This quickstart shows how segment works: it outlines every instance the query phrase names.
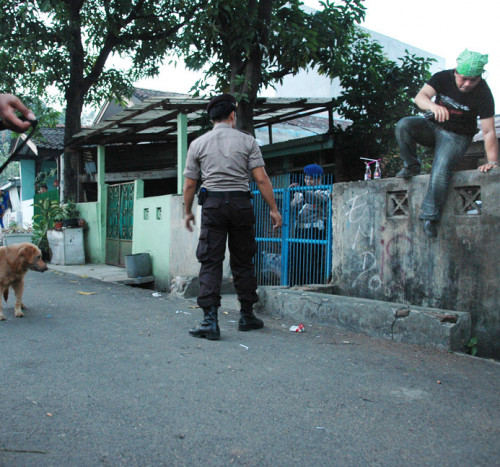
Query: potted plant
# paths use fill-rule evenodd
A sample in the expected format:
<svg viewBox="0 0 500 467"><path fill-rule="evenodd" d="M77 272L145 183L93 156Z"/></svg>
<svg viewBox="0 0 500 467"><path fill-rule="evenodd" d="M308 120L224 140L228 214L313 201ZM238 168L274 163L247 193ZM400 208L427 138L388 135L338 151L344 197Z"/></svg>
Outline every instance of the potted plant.
<svg viewBox="0 0 500 467"><path fill-rule="evenodd" d="M9 246L17 243L26 242L32 242L34 234L34 228L30 225L22 226L13 221L11 221L8 226L8 227L3 230L3 246Z"/></svg>
<svg viewBox="0 0 500 467"><path fill-rule="evenodd" d="M80 218L79 217L79 212L75 201L70 198L63 208L64 215L63 226L66 227L78 227Z"/></svg>
<svg viewBox="0 0 500 467"><path fill-rule="evenodd" d="M34 232L33 237L33 242L39 247L42 252L42 257L46 260L50 260L51 255L47 235L48 231L52 228L53 224L56 219L61 219L64 215L63 210L58 201L46 198L38 202L33 205L37 212L33 217L34 221L33 228Z"/></svg>
<svg viewBox="0 0 500 467"><path fill-rule="evenodd" d="M54 219L54 223L53 226L54 230L56 230L61 231L64 225L65 214L64 211L63 207L61 205L61 211L59 215Z"/></svg>
<svg viewBox="0 0 500 467"><path fill-rule="evenodd" d="M55 220L53 229L47 231L47 238L51 253L51 263L64 265L75 264L85 264L84 241L83 228L77 228L83 226L84 220L79 218L79 213L76 204L73 200L69 200L66 204L61 204Z"/></svg>

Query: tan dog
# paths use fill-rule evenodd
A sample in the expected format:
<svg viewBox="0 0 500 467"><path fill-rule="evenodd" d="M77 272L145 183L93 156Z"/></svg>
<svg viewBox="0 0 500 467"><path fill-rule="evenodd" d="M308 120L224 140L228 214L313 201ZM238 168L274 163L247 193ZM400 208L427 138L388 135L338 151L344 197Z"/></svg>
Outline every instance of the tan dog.
<svg viewBox="0 0 500 467"><path fill-rule="evenodd" d="M24 289L24 276L29 269L41 272L48 270L46 263L42 259L40 249L31 243L25 242L6 247L0 247L0 320L6 319L2 312L2 307L1 294L7 302L8 297L9 287L13 288L16 298L14 309L16 317L23 317L22 308L26 308L22 301L22 297Z"/></svg>

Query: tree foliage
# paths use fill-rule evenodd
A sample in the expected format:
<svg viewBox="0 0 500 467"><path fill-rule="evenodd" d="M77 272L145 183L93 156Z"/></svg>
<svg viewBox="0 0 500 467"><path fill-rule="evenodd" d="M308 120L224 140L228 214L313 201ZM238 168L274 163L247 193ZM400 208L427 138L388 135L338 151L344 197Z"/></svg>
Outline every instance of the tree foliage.
<svg viewBox="0 0 500 467"><path fill-rule="evenodd" d="M407 53L396 61L388 59L379 43L371 39L365 32L357 30L348 61L347 59L339 75L342 92L336 100L335 108L341 117L352 122L350 126L344 129L337 127L336 132L338 150L336 160L336 181L361 179L363 172L363 165L359 160L359 156L375 159L392 155L398 150L393 128L397 121L405 116L414 114L417 110L412 99L430 76L429 67L434 60Z"/></svg>
<svg viewBox="0 0 500 467"><path fill-rule="evenodd" d="M240 103L238 111L238 127L253 132L252 115L258 92L265 87L282 81L285 76L296 74L299 70L317 66L320 73L334 74L342 67L349 49L353 25L364 17L364 8L361 0L345 0L335 3L328 0L322 3L324 9L316 12L306 11L301 0L213 0L187 27L181 52L185 57L186 65L193 70L204 70L205 76L198 81L196 88L198 92L204 92L209 86L210 79L214 79L217 91L230 92L236 96Z"/></svg>
<svg viewBox="0 0 500 467"><path fill-rule="evenodd" d="M0 0L0 66L3 82L3 90L23 95L27 94L41 98L46 97L50 89L56 89L64 102L66 110L65 127L65 143L81 129L81 114L84 103L100 104L106 98L122 99L132 93L131 83L139 78L156 75L166 52L175 47L179 40L179 32L196 12L206 4L207 0L85 0ZM74 193L76 185L74 156L69 153L70 162L65 169L65 193ZM125 71L115 67L105 67L113 52L131 61L131 67Z"/></svg>

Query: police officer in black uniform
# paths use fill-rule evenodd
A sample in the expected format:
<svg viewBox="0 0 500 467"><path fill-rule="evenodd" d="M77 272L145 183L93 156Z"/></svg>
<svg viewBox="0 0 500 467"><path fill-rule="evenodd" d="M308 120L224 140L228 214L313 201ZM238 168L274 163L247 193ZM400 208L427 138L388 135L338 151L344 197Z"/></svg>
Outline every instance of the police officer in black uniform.
<svg viewBox="0 0 500 467"><path fill-rule="evenodd" d="M231 268L241 308L238 329L244 331L262 328L265 323L253 314L253 304L258 301L256 280L254 272L253 258L256 252L254 228L255 220L249 187L251 173L263 198L269 206L274 229L282 226L282 219L276 205L271 182L265 170L265 166L260 149L254 137L246 132L236 130L236 99L230 93L212 97L206 109L214 125L212 130L192 142L189 148L184 176L185 225L189 232L193 230L191 224L195 222L192 207L198 179L202 180L198 201L202 208L200 235L196 255L201 264L199 275L200 289L197 303L204 311L204 320L198 327L189 331L192 336L216 340L220 339L220 330L218 324L218 310L221 298L220 294L225 250L228 241Z"/></svg>

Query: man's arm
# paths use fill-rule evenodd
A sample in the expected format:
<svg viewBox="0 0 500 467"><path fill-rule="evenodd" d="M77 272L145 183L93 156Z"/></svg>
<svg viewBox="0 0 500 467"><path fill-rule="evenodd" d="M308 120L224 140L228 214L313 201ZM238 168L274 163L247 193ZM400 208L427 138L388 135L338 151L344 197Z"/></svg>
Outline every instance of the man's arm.
<svg viewBox="0 0 500 467"><path fill-rule="evenodd" d="M191 221L194 225L195 221L195 218L192 212L192 207L195 194L196 190L197 181L191 178L185 177L184 182L183 195L184 199L185 219L185 226L190 232L194 231L191 225Z"/></svg>
<svg viewBox="0 0 500 467"><path fill-rule="evenodd" d="M32 111L25 107L19 98L11 94L0 94L0 114L1 122L5 128L19 132L24 132L30 127L31 123L30 121L36 120L36 118ZM23 121L16 115L15 110L18 110L28 121Z"/></svg>
<svg viewBox="0 0 500 467"><path fill-rule="evenodd" d="M492 118L481 119L481 126L483 134L484 140L484 145L488 163L485 164L479 167L480 172L486 172L495 167L497 167L498 161L498 142L495 129L495 122L494 117L490 117Z"/></svg>
<svg viewBox="0 0 500 467"><path fill-rule="evenodd" d="M436 121L441 122L447 121L449 118L449 112L447 108L439 105L432 101L432 99L437 93L435 89L431 86L429 84L425 84L414 99L415 103L421 110L426 111L431 111L434 115Z"/></svg>
<svg viewBox="0 0 500 467"><path fill-rule="evenodd" d="M293 196L290 204L292 208L295 208L303 204L303 194L299 192L295 192ZM299 187L299 184L294 182L295 183L290 184L289 188Z"/></svg>
<svg viewBox="0 0 500 467"><path fill-rule="evenodd" d="M273 227L277 228L281 227L282 223L282 219L277 207L273 192L273 188L270 180L264 167L263 166L252 169L252 173L253 177L262 196L270 209L270 215L273 223Z"/></svg>

